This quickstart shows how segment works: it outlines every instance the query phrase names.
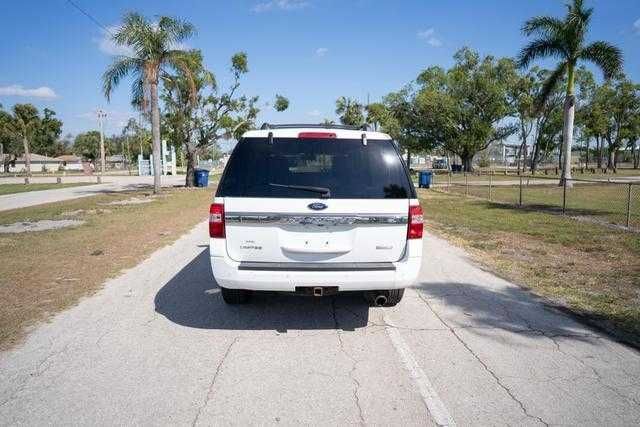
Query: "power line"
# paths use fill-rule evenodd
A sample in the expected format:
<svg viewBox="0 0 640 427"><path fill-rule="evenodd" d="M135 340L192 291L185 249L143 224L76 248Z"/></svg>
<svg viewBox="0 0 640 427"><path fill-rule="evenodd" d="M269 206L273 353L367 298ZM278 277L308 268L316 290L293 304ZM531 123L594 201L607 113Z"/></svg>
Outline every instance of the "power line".
<svg viewBox="0 0 640 427"><path fill-rule="evenodd" d="M100 28L112 35L114 34L105 26L90 14L79 6L72 0L66 0L67 2L68 3L84 15Z"/></svg>

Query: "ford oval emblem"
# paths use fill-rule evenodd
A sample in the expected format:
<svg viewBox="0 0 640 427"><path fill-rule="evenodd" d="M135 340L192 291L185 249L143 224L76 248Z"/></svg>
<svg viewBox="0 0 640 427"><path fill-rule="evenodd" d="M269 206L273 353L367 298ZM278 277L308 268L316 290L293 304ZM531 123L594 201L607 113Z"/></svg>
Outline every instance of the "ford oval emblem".
<svg viewBox="0 0 640 427"><path fill-rule="evenodd" d="M316 203L312 203L308 205L308 208L314 210L318 211L319 210L323 210L327 208L328 206L323 203L317 202Z"/></svg>

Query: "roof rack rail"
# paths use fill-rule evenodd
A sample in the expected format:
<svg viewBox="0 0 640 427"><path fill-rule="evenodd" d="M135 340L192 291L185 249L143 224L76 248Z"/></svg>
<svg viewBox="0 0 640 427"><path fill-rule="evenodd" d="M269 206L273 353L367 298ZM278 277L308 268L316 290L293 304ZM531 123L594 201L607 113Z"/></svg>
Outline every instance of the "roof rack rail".
<svg viewBox="0 0 640 427"><path fill-rule="evenodd" d="M366 124L361 126L348 125L332 124L271 124L266 122L261 126L260 130L279 129L306 128L329 129L356 130L362 130L367 131L368 127Z"/></svg>

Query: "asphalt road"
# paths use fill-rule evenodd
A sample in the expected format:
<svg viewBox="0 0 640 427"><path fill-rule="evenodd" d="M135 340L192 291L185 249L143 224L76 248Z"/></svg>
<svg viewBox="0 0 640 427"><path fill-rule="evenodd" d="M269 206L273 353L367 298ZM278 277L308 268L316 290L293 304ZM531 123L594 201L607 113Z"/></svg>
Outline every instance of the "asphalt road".
<svg viewBox="0 0 640 427"><path fill-rule="evenodd" d="M269 294L258 295L249 306L230 307L223 304L209 266L205 223L170 246L160 250L147 260L106 284L103 290L34 330L23 345L0 355L0 425L226 425L230 424L331 425L357 424L376 425L638 425L640 421L640 354L549 308L521 289L473 265L462 251L431 235L425 237L425 259L419 283L407 292L401 304L392 309L368 308L358 294L318 299Z"/></svg>
<svg viewBox="0 0 640 427"><path fill-rule="evenodd" d="M153 185L153 176L111 176L107 175L103 179L103 183L99 184L75 187L68 187L57 189L25 192L0 196L0 211L15 209L47 203L62 201L97 195L103 193L130 190ZM162 186L170 186L184 184L184 174L174 176L162 176ZM79 176L63 177L63 183L84 182L94 182L97 177ZM32 178L33 183L55 182L55 178L50 177ZM1 178L0 184L19 183L24 181L16 182L16 178Z"/></svg>

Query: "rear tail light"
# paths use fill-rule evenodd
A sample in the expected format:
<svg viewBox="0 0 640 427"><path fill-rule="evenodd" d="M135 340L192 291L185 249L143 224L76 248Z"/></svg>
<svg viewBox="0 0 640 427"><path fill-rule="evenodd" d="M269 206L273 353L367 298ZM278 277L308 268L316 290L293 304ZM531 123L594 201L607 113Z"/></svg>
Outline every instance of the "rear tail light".
<svg viewBox="0 0 640 427"><path fill-rule="evenodd" d="M224 238L225 236L224 206L224 204L220 203L214 203L210 205L209 228L209 233L211 238Z"/></svg>
<svg viewBox="0 0 640 427"><path fill-rule="evenodd" d="M421 206L417 205L418 206L410 206L409 209L408 224L407 239L417 239L422 238L423 234L423 212Z"/></svg>

